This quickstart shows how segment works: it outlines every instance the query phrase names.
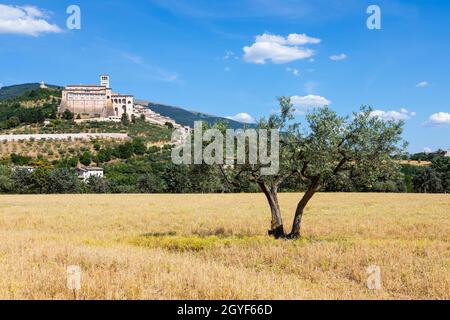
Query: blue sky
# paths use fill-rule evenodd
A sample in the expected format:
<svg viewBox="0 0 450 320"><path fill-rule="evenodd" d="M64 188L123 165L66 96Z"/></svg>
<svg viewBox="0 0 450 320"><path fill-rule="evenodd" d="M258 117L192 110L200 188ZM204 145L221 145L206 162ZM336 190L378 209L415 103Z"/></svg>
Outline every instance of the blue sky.
<svg viewBox="0 0 450 320"><path fill-rule="evenodd" d="M265 116L277 109L276 96L292 96L298 110L298 120L303 120L303 112L317 105L327 104L344 116L364 104L372 106L380 117L406 120L405 138L409 141L412 152L442 148L450 150L450 1L380 1L348 0L344 1L244 0L211 1L205 0L64 1L60 0L0 1L0 86L43 80L50 84L97 83L99 73L111 74L111 85L115 91L134 94L138 98L179 106L220 116L236 116L243 120ZM67 6L77 4L81 10L81 30L70 30L66 28ZM365 11L371 3L381 8L381 30L369 30L365 24L369 16Z"/></svg>

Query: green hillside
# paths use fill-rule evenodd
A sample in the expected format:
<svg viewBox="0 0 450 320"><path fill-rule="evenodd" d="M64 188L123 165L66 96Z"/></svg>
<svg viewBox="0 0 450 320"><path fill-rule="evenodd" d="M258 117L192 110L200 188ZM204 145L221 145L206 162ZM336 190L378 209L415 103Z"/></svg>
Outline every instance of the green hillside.
<svg viewBox="0 0 450 320"><path fill-rule="evenodd" d="M190 111L182 108L168 105L146 102L149 108L162 115L173 119L181 125L193 127L195 121L204 121L212 125L213 124L219 121L226 121L229 125L230 128L235 129L246 127L255 127L251 124L246 124L221 117L194 111ZM27 84L23 84L4 87L0 89L0 101L3 101L15 98L19 98L22 100L34 100L41 95L53 95L52 90L40 89L40 83L29 83ZM55 89L60 92L63 87L52 85L47 85L49 89Z"/></svg>
<svg viewBox="0 0 450 320"><path fill-rule="evenodd" d="M0 88L0 101L5 100L6 100L20 96L27 92L35 91L40 89L40 84L38 83L27 83L29 84L24 84L9 86L7 86ZM55 89L59 89L60 87L52 85L48 85L47 84L48 88Z"/></svg>

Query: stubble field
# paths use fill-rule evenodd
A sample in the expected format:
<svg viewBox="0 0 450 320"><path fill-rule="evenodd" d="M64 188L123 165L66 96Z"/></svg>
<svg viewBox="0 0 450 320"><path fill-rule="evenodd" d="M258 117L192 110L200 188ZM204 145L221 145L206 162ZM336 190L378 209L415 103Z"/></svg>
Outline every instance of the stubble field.
<svg viewBox="0 0 450 320"><path fill-rule="evenodd" d="M303 222L303 239L296 241L277 241L266 236L270 218L264 196L259 194L183 195L96 195L0 196L0 299L74 299L74 294L66 288L66 267L77 264L82 270L81 287L76 299L450 299L450 195L382 194L341 194L318 194L307 208ZM301 194L281 194L280 198L286 226L291 224L293 211ZM381 290L369 290L366 285L367 277L366 268L370 265L380 265L382 286Z"/></svg>

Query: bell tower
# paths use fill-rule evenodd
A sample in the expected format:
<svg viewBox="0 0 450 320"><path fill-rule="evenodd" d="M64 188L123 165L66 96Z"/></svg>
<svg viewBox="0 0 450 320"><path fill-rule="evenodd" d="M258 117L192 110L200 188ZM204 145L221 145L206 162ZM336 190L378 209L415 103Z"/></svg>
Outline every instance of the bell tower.
<svg viewBox="0 0 450 320"><path fill-rule="evenodd" d="M110 88L110 76L108 75L100 75L100 85L106 87L106 88Z"/></svg>

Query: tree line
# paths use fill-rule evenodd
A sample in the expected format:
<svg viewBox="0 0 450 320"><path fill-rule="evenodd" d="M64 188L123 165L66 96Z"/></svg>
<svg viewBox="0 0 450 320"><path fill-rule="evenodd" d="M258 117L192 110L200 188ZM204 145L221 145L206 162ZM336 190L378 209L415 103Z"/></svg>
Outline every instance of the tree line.
<svg viewBox="0 0 450 320"><path fill-rule="evenodd" d="M143 138L134 138L133 140L111 145L103 145L98 142L93 142L93 150L81 151L77 154L65 156L51 162L43 157L36 158L15 154L11 154L9 159L1 162L0 179L0 193L213 193L236 192L259 192L258 183L249 179L240 179L238 186L225 178L220 167L203 164L197 165L173 165L171 159L172 145L159 146L147 146ZM440 156L432 159L431 166L418 166L394 162L380 170L375 179L369 179L364 170L348 170L334 174L322 184L321 192L408 192L433 193L450 192L450 158ZM94 178L87 183L77 180L75 169L79 166L99 166L105 169L105 178L101 179ZM308 188L308 181L288 175L278 186L280 192L305 192ZM37 169L31 173L14 169L14 167L30 166ZM63 183L67 180L68 184Z"/></svg>

